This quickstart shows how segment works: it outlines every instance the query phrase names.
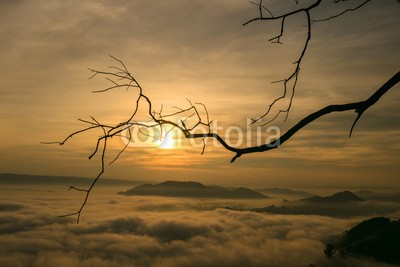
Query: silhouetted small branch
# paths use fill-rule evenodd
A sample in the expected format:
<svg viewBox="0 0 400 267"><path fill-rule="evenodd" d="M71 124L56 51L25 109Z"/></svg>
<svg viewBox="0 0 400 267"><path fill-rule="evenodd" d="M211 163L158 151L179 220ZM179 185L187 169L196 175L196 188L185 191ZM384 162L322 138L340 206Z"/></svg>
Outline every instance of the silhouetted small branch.
<svg viewBox="0 0 400 267"><path fill-rule="evenodd" d="M258 18L254 18L248 21L243 24L244 26L252 22L258 21L262 21L281 20L280 33L276 36L269 39L270 43L275 43L282 44L281 39L284 33L285 23L286 19L292 16L303 12L306 16L307 28L307 35L303 47L297 60L292 64L295 64L295 68L288 77L280 81L283 85L283 91L282 95L276 98L268 107L265 113L255 119L251 119L250 125L257 123L270 114L274 105L281 100L286 98L289 83L293 83L290 87L290 94L289 103L286 108L278 111L274 117L261 125L262 126L270 123L279 117L279 115L285 113L286 115L284 121L286 121L288 117L293 101L293 96L294 96L298 78L300 71L300 66L308 47L309 43L311 39L311 22L312 22L310 14L311 10L319 6L322 0L317 0L312 4L307 7L301 8L295 10L278 16L274 16L266 7L262 6L262 1L260 1L259 6L260 14ZM270 17L264 17L262 10L266 10L270 13ZM254 1L250 3L255 4ZM295 2L298 4L298 1Z"/></svg>
<svg viewBox="0 0 400 267"><path fill-rule="evenodd" d="M179 110L167 114L163 114L163 107L162 105L159 112L155 112L152 107L152 103L148 96L145 95L141 86L135 78L131 75L123 62L115 57L109 56L119 63L121 67L115 66L108 67L114 71L98 71L93 69L89 69L93 74L88 78L91 79L99 75L103 76L114 85L103 90L97 90L92 93L101 93L120 88L137 88L139 93L136 99L133 112L126 121L121 122L115 125L106 125L101 123L93 117L89 120L79 119L79 121L90 125L69 135L62 142L41 142L45 144L55 144L64 145L70 139L76 135L96 129L101 129L103 133L97 140L94 150L89 157L91 160L96 154L101 153L101 171L88 189L78 188L70 185L69 189L86 193L82 205L78 211L60 216L64 217L77 215L77 224L79 222L82 211L88 200L91 191L98 180L103 174L105 169L105 155L107 151L107 140L115 136L120 136L123 131L128 131L128 136L126 144L109 164L114 163L127 148L132 140L132 135L131 128L138 127L139 131L145 136L151 136L142 132L141 127L148 128L161 127L161 134L164 125L170 127L165 136L169 134L173 129L177 129L184 133L186 137L190 136L197 127L204 126L208 128L208 133L211 133L211 124L206 106L201 103L192 103L188 98L189 107L185 108L176 108ZM134 121L139 109L139 104L142 102L147 105L147 114L151 117L147 124ZM189 112L193 112L185 118L181 118L176 122L166 119L176 116L181 116ZM192 126L188 127L185 123L188 119L196 116L196 121ZM206 114L206 122L204 122L197 106L201 106ZM205 150L205 136L203 139L203 148L201 153L203 154ZM98 151L102 145L102 151ZM164 137L160 135L161 140ZM154 135L150 137L156 138Z"/></svg>
<svg viewBox="0 0 400 267"><path fill-rule="evenodd" d="M320 19L312 19L311 22L322 22L334 19L343 15L349 12L355 11L362 7L369 2L370 2L370 0L366 0L359 5L353 8L350 8L343 11L335 15L330 16L326 18ZM340 1L335 1L335 3L338 3Z"/></svg>

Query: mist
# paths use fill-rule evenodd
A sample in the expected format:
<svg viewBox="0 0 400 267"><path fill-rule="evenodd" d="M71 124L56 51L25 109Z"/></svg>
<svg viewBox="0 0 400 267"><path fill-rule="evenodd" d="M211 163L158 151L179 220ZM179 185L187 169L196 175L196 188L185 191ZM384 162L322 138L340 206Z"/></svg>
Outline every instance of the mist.
<svg viewBox="0 0 400 267"><path fill-rule="evenodd" d="M116 187L106 187L96 188L82 216L81 222L77 225L74 217L60 218L56 216L71 212L78 208L82 199L82 192L69 192L59 186L42 186L29 191L29 187L19 188L3 188L0 200L0 266L179 266L307 266L311 264L318 266L390 266L366 260L357 260L339 257L327 260L323 253L325 245L331 235L341 232L361 221L362 217L350 218L337 218L315 215L274 215L243 210L237 211L223 208L227 206L247 208L276 203L277 199L257 200L238 200L202 199L123 196L115 194L122 188Z"/></svg>

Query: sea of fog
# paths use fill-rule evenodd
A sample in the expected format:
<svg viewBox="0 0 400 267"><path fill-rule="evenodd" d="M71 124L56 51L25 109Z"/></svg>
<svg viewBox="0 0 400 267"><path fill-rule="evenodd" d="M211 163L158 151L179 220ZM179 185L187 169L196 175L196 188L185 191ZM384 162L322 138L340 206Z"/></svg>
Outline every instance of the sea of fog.
<svg viewBox="0 0 400 267"><path fill-rule="evenodd" d="M363 259L343 257L334 257L329 260L324 256L323 250L331 235L343 232L368 217L349 217L343 218L314 215L273 215L245 210L281 203L282 198L259 200L233 200L174 198L118 195L117 192L128 189L123 187L95 187L82 214L80 223L76 225L76 217L59 218L58 216L76 211L83 200L84 193L75 191L67 191L67 187L34 185L28 186L17 186L8 185L0 187L0 266L97 266L246 266L313 266L373 266L391 266Z"/></svg>

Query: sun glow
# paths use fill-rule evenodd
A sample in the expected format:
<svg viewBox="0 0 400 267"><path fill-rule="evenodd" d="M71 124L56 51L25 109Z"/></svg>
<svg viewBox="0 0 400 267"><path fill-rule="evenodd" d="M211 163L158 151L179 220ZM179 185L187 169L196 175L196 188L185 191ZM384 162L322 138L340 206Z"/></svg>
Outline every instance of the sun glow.
<svg viewBox="0 0 400 267"><path fill-rule="evenodd" d="M175 144L176 142L168 133L162 140L159 146L159 148L166 149L171 149L175 148Z"/></svg>

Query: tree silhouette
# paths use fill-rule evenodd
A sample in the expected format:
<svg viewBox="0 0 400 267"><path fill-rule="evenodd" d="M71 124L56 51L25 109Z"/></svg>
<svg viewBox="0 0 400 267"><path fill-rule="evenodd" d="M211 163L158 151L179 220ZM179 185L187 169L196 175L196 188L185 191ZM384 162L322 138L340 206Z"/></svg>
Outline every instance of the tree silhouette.
<svg viewBox="0 0 400 267"><path fill-rule="evenodd" d="M126 149L133 140L132 131L135 127L139 128L159 128L168 127L167 134L174 129L180 131L186 139L201 139L203 143L201 154L205 152L206 144L205 139L212 138L221 144L223 148L233 153L231 163L244 155L257 152L264 152L278 148L304 127L321 117L334 112L354 111L357 115L349 131L350 138L356 124L364 113L400 81L400 71L391 76L371 95L362 100L355 102L329 105L308 115L295 124L277 139L259 145L244 147L237 147L230 145L229 141L212 131L212 122L205 104L189 101L187 107L175 107L174 111L168 113L164 111L162 105L159 111L156 111L149 96L145 92L143 87L120 59L110 56L116 64L105 70L89 69L91 73L90 79L100 76L104 77L110 82L110 86L104 89L93 91L93 93L102 93L112 90L124 88L137 91L137 96L134 102L133 112L124 121L113 124L105 124L100 122L93 117L89 120L78 119L87 126L70 134L64 140L57 142L46 142L46 144L56 144L63 145L71 138L84 132L95 130L101 130L101 135L97 140L94 150L89 159L99 153L100 157L101 170L88 188L79 188L71 185L68 190L75 190L84 192L85 196L82 204L77 211L62 216L77 216L77 222L79 223L80 216L92 189L105 170L105 155L107 151L107 143L109 139L126 133L126 144L110 164L114 162ZM286 122L292 105L300 73L301 64L308 51L314 24L335 19L348 13L353 12L365 6L370 0L365 0L360 4L331 16L322 18L314 18L313 11L322 4L323 0L317 0L307 6L300 5L299 0L295 0L296 8L283 14L273 14L269 8L261 0L257 2L249 2L258 8L258 16L245 22L243 26L259 21L280 21L280 30L278 35L269 39L271 43L282 44L281 39L285 31L287 19L296 15L303 14L306 28L305 39L301 50L294 64L293 70L287 77L275 82L282 84L282 95L272 101L267 108L259 117L252 119L249 126L259 123L263 126L268 124L283 115ZM140 105L144 105L149 119L146 123L137 121ZM285 109L278 110L276 114L272 114L274 105L284 99L289 99L289 103ZM208 131L204 133L196 133L197 127L205 127ZM334 5L349 0L333 0ZM272 119L262 122L267 115L272 115ZM195 118L195 123L188 123L188 118ZM159 138L154 136L150 138Z"/></svg>
<svg viewBox="0 0 400 267"><path fill-rule="evenodd" d="M334 254L336 250L340 252L341 255L346 255L372 258L379 261L398 266L400 263L400 220L394 220L384 217L375 217L362 221L348 230L338 235L331 237L332 241L326 245L325 254L328 258L330 254Z"/></svg>

